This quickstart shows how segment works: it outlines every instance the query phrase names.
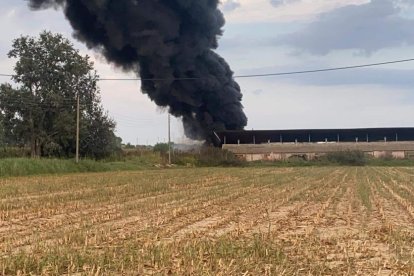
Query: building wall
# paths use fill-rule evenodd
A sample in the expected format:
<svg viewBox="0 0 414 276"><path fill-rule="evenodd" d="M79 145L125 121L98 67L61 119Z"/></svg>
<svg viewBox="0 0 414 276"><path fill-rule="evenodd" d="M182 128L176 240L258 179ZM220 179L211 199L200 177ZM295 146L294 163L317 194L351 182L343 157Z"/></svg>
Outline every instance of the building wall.
<svg viewBox="0 0 414 276"><path fill-rule="evenodd" d="M240 158L249 161L257 161L264 160L269 161L286 160L293 157L298 157L310 160L314 159L322 155L333 152L337 152L351 150L356 150L361 151L376 158L391 157L398 159L410 158L414 158L414 142L375 142L371 143L309 143L287 144L278 143L272 144L264 144L256 145L252 144L234 145L223 145L223 148L232 152Z"/></svg>

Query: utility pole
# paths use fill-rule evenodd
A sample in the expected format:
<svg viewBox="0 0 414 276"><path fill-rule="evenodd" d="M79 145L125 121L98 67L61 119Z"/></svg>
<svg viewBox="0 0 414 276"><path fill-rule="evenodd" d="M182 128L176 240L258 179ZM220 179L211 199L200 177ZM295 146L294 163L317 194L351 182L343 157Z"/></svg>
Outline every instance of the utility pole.
<svg viewBox="0 0 414 276"><path fill-rule="evenodd" d="M77 94L77 116L76 125L77 123L76 130L76 163L79 163L79 144L80 120L80 100L79 91Z"/></svg>
<svg viewBox="0 0 414 276"><path fill-rule="evenodd" d="M169 161L169 165L171 165L171 116L168 112L168 147Z"/></svg>

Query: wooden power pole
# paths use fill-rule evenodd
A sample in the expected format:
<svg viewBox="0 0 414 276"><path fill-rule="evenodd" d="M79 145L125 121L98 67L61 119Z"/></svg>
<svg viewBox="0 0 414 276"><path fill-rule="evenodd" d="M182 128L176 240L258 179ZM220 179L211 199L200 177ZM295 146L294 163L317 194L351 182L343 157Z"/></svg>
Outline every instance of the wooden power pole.
<svg viewBox="0 0 414 276"><path fill-rule="evenodd" d="M172 162L171 161L171 116L172 115L168 114L168 143L169 159L169 164L170 166Z"/></svg>
<svg viewBox="0 0 414 276"><path fill-rule="evenodd" d="M79 135L80 129L80 100L79 93L77 93L77 112L76 129L76 163L79 163L79 139L80 133Z"/></svg>

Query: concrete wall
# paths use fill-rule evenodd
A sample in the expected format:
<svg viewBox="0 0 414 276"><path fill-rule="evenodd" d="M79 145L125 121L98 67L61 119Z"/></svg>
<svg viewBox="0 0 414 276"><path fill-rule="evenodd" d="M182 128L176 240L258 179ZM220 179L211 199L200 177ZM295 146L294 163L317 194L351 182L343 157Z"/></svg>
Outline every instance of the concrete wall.
<svg viewBox="0 0 414 276"><path fill-rule="evenodd" d="M335 152L353 150L361 151L376 158L388 157L392 157L397 159L412 158L414 157L414 142L376 142L368 143L312 143L284 144L280 143L266 144L261 144L257 145L251 144L236 145L232 144L223 145L223 148L232 152L240 158L249 161L269 160L267 161L286 160L293 157L307 158L306 159L311 160L328 153Z"/></svg>

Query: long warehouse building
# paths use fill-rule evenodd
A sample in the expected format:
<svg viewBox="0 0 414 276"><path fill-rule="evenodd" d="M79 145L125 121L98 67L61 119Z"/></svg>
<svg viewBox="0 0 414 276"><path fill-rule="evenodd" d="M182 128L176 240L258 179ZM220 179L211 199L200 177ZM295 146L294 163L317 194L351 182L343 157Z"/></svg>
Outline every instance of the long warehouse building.
<svg viewBox="0 0 414 276"><path fill-rule="evenodd" d="M313 159L325 154L332 152L352 150L358 150L374 157L380 157L391 156L395 158L409 158L414 157L414 128L367 128L363 129L325 129L281 130L262 130L240 131L224 131L215 133L216 145L232 152L240 158L248 161L267 160L284 160L294 157L298 157L308 159Z"/></svg>

